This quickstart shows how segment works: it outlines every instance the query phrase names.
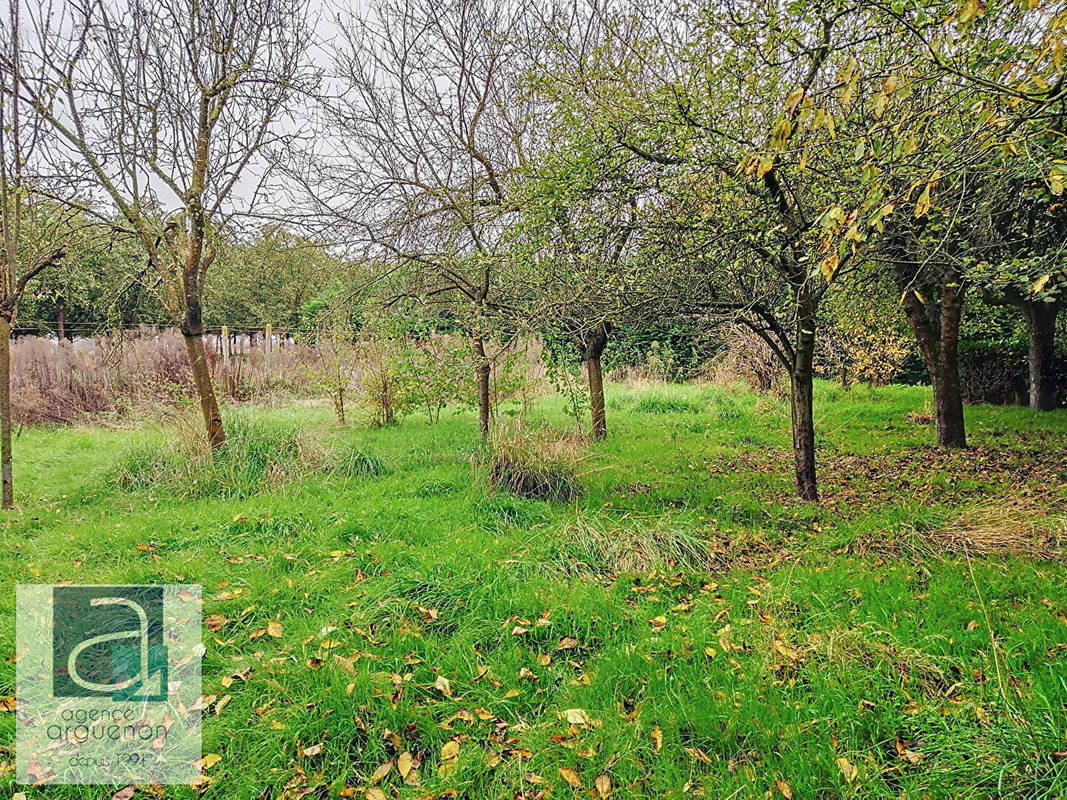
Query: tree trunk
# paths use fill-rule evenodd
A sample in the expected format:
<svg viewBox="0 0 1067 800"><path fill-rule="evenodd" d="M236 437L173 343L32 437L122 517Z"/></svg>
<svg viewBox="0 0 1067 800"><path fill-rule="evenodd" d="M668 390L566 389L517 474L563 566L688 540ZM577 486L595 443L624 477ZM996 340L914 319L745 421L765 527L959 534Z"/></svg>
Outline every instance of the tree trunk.
<svg viewBox="0 0 1067 800"><path fill-rule="evenodd" d="M65 318L65 309L63 303L61 302L57 304L56 317L57 335L60 342L67 338Z"/></svg>
<svg viewBox="0 0 1067 800"><path fill-rule="evenodd" d="M188 304L182 324L182 331L190 361L194 384L199 400L209 444L212 450L217 450L225 444L226 439L218 404L212 381L203 340L203 329L199 307Z"/></svg>
<svg viewBox="0 0 1067 800"><path fill-rule="evenodd" d="M1031 409L1044 411L1056 409L1058 403L1055 370L1055 326L1059 307L1057 303L1023 302L1022 311L1027 323L1029 339L1028 361L1029 379L1029 404Z"/></svg>
<svg viewBox="0 0 1067 800"><path fill-rule="evenodd" d="M12 417L10 391L11 369L11 353L10 344L12 328L11 320L0 314L0 475L2 475L2 491L0 499L3 508L13 508L12 440Z"/></svg>
<svg viewBox="0 0 1067 800"><path fill-rule="evenodd" d="M799 306L794 362L791 372L791 397L792 425L796 488L801 500L818 501L814 422L813 417L813 363L815 344L815 306L813 298L805 297L803 288Z"/></svg>
<svg viewBox="0 0 1067 800"><path fill-rule="evenodd" d="M902 304L927 367L934 395L937 434L939 446L953 448L966 448L965 422L959 373L958 356L959 328L962 316L964 292L961 282L948 280L941 292L940 307L927 307L926 303L910 284L905 276L897 276L898 287L902 292Z"/></svg>
<svg viewBox="0 0 1067 800"><path fill-rule="evenodd" d="M489 434L491 407L490 383L491 379L491 366L486 351L483 339L479 336L473 339L473 345L476 357L476 368L478 399L480 434L483 439L487 439Z"/></svg>
<svg viewBox="0 0 1067 800"><path fill-rule="evenodd" d="M585 339L583 357L590 393L592 436L595 441L605 439L607 434L603 372L601 358L607 343L609 331L606 324L600 323Z"/></svg>
<svg viewBox="0 0 1067 800"><path fill-rule="evenodd" d="M936 362L937 377L933 376L938 440L939 446L951 448L963 448L967 447L964 412L959 373L958 353L959 331L963 306L963 291L958 287L947 287L942 294L939 344Z"/></svg>

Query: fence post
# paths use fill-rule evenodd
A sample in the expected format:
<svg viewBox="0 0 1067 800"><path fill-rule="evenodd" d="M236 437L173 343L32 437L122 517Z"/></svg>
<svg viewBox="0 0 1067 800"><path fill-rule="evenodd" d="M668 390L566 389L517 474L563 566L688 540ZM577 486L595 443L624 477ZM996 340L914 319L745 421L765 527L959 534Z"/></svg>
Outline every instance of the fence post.
<svg viewBox="0 0 1067 800"><path fill-rule="evenodd" d="M273 334L273 325L267 324L264 331L264 368L265 372L269 377L270 371L270 363L273 346L272 340Z"/></svg>

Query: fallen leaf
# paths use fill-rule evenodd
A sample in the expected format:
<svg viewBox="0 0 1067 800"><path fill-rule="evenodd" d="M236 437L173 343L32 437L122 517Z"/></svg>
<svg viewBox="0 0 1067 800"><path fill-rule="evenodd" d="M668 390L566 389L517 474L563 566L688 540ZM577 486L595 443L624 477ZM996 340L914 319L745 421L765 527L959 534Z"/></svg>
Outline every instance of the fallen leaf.
<svg viewBox="0 0 1067 800"><path fill-rule="evenodd" d="M204 623L207 628L212 631L217 631L229 622L228 618L221 614L212 614L205 618Z"/></svg>
<svg viewBox="0 0 1067 800"><path fill-rule="evenodd" d="M129 785L112 794L112 800L129 800L134 796L135 788L133 785Z"/></svg>
<svg viewBox="0 0 1067 800"><path fill-rule="evenodd" d="M371 776L369 780L370 783L374 784L379 782L386 777L393 768L394 762L391 760L380 765Z"/></svg>
<svg viewBox="0 0 1067 800"><path fill-rule="evenodd" d="M418 774L417 769L419 763L408 750L399 755L396 761L397 769L406 785L418 785Z"/></svg>
<svg viewBox="0 0 1067 800"><path fill-rule="evenodd" d="M282 624L274 619L267 622L267 632L271 637L279 638L283 636L284 630Z"/></svg>
<svg viewBox="0 0 1067 800"><path fill-rule="evenodd" d="M576 771L570 768L559 768L559 773L566 783L574 789L582 789L583 787L581 780Z"/></svg>
<svg viewBox="0 0 1067 800"><path fill-rule="evenodd" d="M568 709L562 712L564 718L568 723L578 725L591 725L591 720L588 714L584 709L576 708L572 709Z"/></svg>
<svg viewBox="0 0 1067 800"><path fill-rule="evenodd" d="M596 792L601 800L606 800L611 793L611 782L610 777L606 774L601 774L596 778L595 783Z"/></svg>
<svg viewBox="0 0 1067 800"><path fill-rule="evenodd" d="M780 779L775 779L775 784L779 791L786 800L792 800L794 796L793 792L788 782Z"/></svg>
<svg viewBox="0 0 1067 800"><path fill-rule="evenodd" d="M661 751L663 743L663 736L662 731L659 726L656 726L651 730L650 735L654 745L654 750L657 754Z"/></svg>
<svg viewBox="0 0 1067 800"><path fill-rule="evenodd" d="M448 679L439 675L435 680L433 686L439 691L447 697L452 698L454 694Z"/></svg>
<svg viewBox="0 0 1067 800"><path fill-rule="evenodd" d="M458 759L460 746L458 742L454 740L449 740L442 748L439 769L439 774L445 775L455 769L458 764Z"/></svg>
<svg viewBox="0 0 1067 800"><path fill-rule="evenodd" d="M840 757L836 759L836 764L847 783L851 783L855 781L858 775L858 770L846 757Z"/></svg>

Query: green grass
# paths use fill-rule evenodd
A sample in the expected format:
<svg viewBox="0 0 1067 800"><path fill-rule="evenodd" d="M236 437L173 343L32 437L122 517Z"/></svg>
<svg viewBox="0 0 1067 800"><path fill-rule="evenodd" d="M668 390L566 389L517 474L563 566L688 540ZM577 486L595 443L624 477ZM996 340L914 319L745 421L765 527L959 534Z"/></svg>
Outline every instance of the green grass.
<svg viewBox="0 0 1067 800"><path fill-rule="evenodd" d="M35 582L124 583L189 582L204 585L204 614L223 614L230 622L205 636L204 692L233 699L205 721L204 750L221 756L202 795L211 798L363 797L373 771L406 750L421 760L418 787L404 786L395 768L378 784L388 797L589 797L598 776L609 775L615 798L780 798L776 780L788 783L797 798L1067 797L1067 703L1067 569L1062 562L929 552L908 543L977 504L1023 499L1036 524L1062 535L1067 497L1067 413L984 407L967 410L973 451L947 455L931 452L932 431L906 417L929 403L923 388L839 389L820 383L816 408L824 500L815 506L792 499L787 406L779 401L702 386L609 389L609 439L592 447L582 469L583 494L572 503L548 503L490 491L473 416L456 411L434 426L416 418L386 429L338 428L325 407L230 411L232 450L206 463L166 430L26 429L16 439L17 512L5 514L0 541L0 697L14 693L14 584ZM14 714L0 712L0 795L13 791ZM110 798L114 787L19 788L30 798ZM540 423L568 426L565 403L547 398L534 409ZM442 746L459 741L457 768L439 772ZM283 637L248 638L270 619L282 623ZM317 648L325 626L343 646L326 654ZM584 788L572 790L559 769L574 769ZM222 679L249 666L253 673L225 688ZM196 797L189 787L167 787L165 797ZM452 698L433 687L439 675L451 682Z"/></svg>

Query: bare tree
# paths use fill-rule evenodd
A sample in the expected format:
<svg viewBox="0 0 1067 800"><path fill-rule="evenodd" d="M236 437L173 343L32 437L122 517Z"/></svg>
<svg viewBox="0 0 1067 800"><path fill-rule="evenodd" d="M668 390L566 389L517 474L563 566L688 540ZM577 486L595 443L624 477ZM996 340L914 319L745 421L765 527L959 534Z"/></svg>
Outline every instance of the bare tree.
<svg viewBox="0 0 1067 800"><path fill-rule="evenodd" d="M442 5L432 0L386 0L365 18L347 17L338 21L343 34L334 51L333 92L323 103L332 133L318 154L316 176L307 183L318 209L349 244L366 247L379 261L403 272L397 284L403 294L442 304L471 342L477 379L480 425L483 436L489 434L491 357L489 345L497 303L494 275L507 255L505 220L515 209L511 195L513 172L523 160L527 115L517 79L531 55L531 43L514 36L527 20L521 4L466 0Z"/></svg>
<svg viewBox="0 0 1067 800"><path fill-rule="evenodd" d="M31 282L45 270L59 263L66 254L78 215L57 205L39 192L27 166L41 142L43 133L32 113L27 120L16 90L22 67L20 51L20 9L17 3L11 3L8 16L0 27L0 48L6 68L0 72L0 225L3 243L3 272L0 278L0 473L2 477L0 500L5 508L13 506L12 427L10 394L11 372L10 340L20 301Z"/></svg>
<svg viewBox="0 0 1067 800"><path fill-rule="evenodd" d="M311 29L304 0L220 0L204 4L179 0L123 0L118 3L89 1L39 8L31 20L33 68L17 74L19 92L64 144L53 152L55 159L70 159L73 181L116 206L127 232L140 240L148 259L153 287L183 333L211 448L223 446L225 435L203 343L202 290L205 276L216 255L216 233L263 198L268 166L266 151L300 135L288 112L315 77L306 58Z"/></svg>

